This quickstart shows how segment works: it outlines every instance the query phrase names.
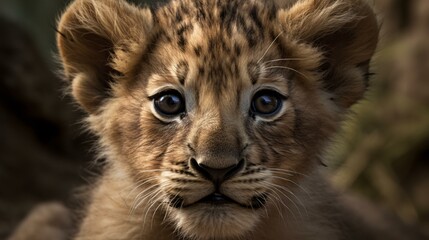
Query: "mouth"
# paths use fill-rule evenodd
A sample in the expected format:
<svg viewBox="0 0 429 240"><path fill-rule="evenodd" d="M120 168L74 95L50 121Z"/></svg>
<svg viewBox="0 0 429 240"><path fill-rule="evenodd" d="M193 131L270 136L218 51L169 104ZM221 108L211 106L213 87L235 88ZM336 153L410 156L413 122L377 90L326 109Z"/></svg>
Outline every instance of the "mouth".
<svg viewBox="0 0 429 240"><path fill-rule="evenodd" d="M207 196L196 202L197 203L203 203L215 205L219 205L235 203L238 204L240 204L223 194L215 192Z"/></svg>
<svg viewBox="0 0 429 240"><path fill-rule="evenodd" d="M267 201L267 194L262 194L254 196L251 200L249 205L240 203L229 197L225 195L218 192L213 192L215 193L210 194L195 202L184 206L184 199L179 196L175 196L170 198L170 206L176 208L184 208L192 206L198 204L209 204L213 206L221 206L229 204L235 204L241 206L241 207L255 210L263 207Z"/></svg>

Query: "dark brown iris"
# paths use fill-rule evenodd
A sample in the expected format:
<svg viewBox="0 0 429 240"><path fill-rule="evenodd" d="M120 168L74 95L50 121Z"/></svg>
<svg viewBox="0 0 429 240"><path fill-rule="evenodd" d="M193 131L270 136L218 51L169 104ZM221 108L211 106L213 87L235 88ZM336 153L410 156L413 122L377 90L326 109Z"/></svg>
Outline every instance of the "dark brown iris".
<svg viewBox="0 0 429 240"><path fill-rule="evenodd" d="M257 115L269 116L270 115L276 114L280 109L282 105L282 98L280 94L274 91L270 90L264 90L255 94L252 101L252 112Z"/></svg>
<svg viewBox="0 0 429 240"><path fill-rule="evenodd" d="M185 104L183 98L179 92L175 91L168 91L162 93L155 97L154 102L155 108L157 112L163 115L169 116L173 116L178 115L184 112L185 110Z"/></svg>

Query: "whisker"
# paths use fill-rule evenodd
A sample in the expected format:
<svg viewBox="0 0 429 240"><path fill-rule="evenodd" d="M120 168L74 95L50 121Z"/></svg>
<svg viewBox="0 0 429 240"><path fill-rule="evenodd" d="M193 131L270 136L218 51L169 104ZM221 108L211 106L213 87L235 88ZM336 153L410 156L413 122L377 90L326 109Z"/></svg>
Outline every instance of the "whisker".
<svg viewBox="0 0 429 240"><path fill-rule="evenodd" d="M138 184L127 194L126 198L127 198L136 190L145 184L149 182L158 178L159 177L150 177L152 178L143 179L139 181L135 184Z"/></svg>
<svg viewBox="0 0 429 240"><path fill-rule="evenodd" d="M165 222L166 219L168 214L170 213L172 208L168 208L167 206L164 216L164 217L162 221L163 222ZM177 197L181 192L180 190L178 193L176 193L174 197L173 198L173 199ZM165 203L168 204L169 204L169 202Z"/></svg>
<svg viewBox="0 0 429 240"><path fill-rule="evenodd" d="M149 202L153 199L153 197L156 195L162 190L160 189L159 188L154 191L146 195L142 198L139 199L138 202L135 207L136 208L140 207L141 203L142 205L144 201L145 202L146 199L148 203Z"/></svg>
<svg viewBox="0 0 429 240"><path fill-rule="evenodd" d="M285 172L274 170L268 170L271 172L276 174L280 174L290 176L292 176L297 175L290 172Z"/></svg>
<svg viewBox="0 0 429 240"><path fill-rule="evenodd" d="M172 208L170 207L166 207L165 209L164 216L162 222L162 224L166 223L167 219L167 217L171 214ZM168 202L165 204L169 204Z"/></svg>
<svg viewBox="0 0 429 240"><path fill-rule="evenodd" d="M306 76L306 75L295 69L290 67L282 66L270 66L266 68L264 68L268 70L269 69L285 69L290 70L304 77L308 80L310 79L310 78Z"/></svg>
<svg viewBox="0 0 429 240"><path fill-rule="evenodd" d="M274 188L279 191L280 195L281 194L291 202L297 210L302 220L303 216L299 207L287 194L282 191L287 191L289 193L293 195L293 193L284 189L285 188L280 188L282 187L275 184L274 183ZM291 213L296 221L296 219L297 219L295 215L292 210L288 208L288 209ZM299 199L296 200L300 201Z"/></svg>
<svg viewBox="0 0 429 240"><path fill-rule="evenodd" d="M280 208L277 203L277 202L281 202L281 200L276 198L275 196L270 195L268 196L269 200L271 197L271 200L274 198L274 200L270 202L272 202L277 210L277 211L284 222L285 220L285 219L281 210L280 209Z"/></svg>
<svg viewBox="0 0 429 240"><path fill-rule="evenodd" d="M298 172L291 170L286 169L274 168L269 168L267 169L273 172L281 172L291 174L299 175L307 177L308 177L310 176L299 172Z"/></svg>
<svg viewBox="0 0 429 240"><path fill-rule="evenodd" d="M147 188L143 189L140 193L135 196L134 200L138 198L145 192L155 187L156 186L158 185L155 184L151 186L150 186ZM147 180L139 184L139 186L137 186L137 188L136 188L131 191L135 191L138 188L145 184L153 180L158 179L155 177L147 179L145 179ZM130 194L131 195L132 192L130 192L127 196L128 198Z"/></svg>
<svg viewBox="0 0 429 240"><path fill-rule="evenodd" d="M154 185L146 189L140 193L139 194L135 199L133 202L132 208L131 209L131 213L129 214L133 214L135 210L139 208L139 207L144 201L146 199L154 194L160 190L158 189L154 192L152 192L148 191L159 186L156 185ZM141 198L139 197L143 195L143 197ZM145 193L148 193L146 196Z"/></svg>
<svg viewBox="0 0 429 240"><path fill-rule="evenodd" d="M156 213L162 205L164 202L160 202L155 210L152 215L151 222L151 230L153 227L154 218L156 214Z"/></svg>
<svg viewBox="0 0 429 240"><path fill-rule="evenodd" d="M144 215L143 222L146 223L146 219L149 212L154 206L157 203L159 199L157 199L161 194L162 196L163 191L159 189L160 190L156 191L156 194L155 194L147 201L152 204L148 205L150 206L146 209L146 211ZM152 227L152 222L151 225Z"/></svg>
<svg viewBox="0 0 429 240"><path fill-rule="evenodd" d="M155 172L160 172L168 170L169 169L164 168L166 169L155 169L143 170L139 170L139 173Z"/></svg>
<svg viewBox="0 0 429 240"><path fill-rule="evenodd" d="M270 168L269 169L269 170L277 174L286 175L288 176L299 175L306 177L310 177L308 175L300 173L295 171L282 169ZM311 195L308 190L303 187L299 184L292 180L287 178L285 178L278 176L272 175L275 177L279 179L282 179L291 183L295 185L303 191L307 196L310 200L312 198Z"/></svg>
<svg viewBox="0 0 429 240"><path fill-rule="evenodd" d="M284 202L280 196L281 195L278 195L277 191L275 191L277 186L274 184L267 182L265 183L268 189L269 188L275 195L276 193L277 198L276 199L290 212L295 220L297 219L294 213ZM280 190L280 193L292 202L292 200L283 193Z"/></svg>
<svg viewBox="0 0 429 240"><path fill-rule="evenodd" d="M282 59L278 59L268 60L262 63L262 65L267 65L265 64L269 63L284 61L296 61L308 59L309 58L280 58Z"/></svg>
<svg viewBox="0 0 429 240"><path fill-rule="evenodd" d="M292 180L285 178L277 176L273 175L275 176L271 176L274 178L286 181L291 183L295 185L299 188L311 199L311 197L308 191L300 185Z"/></svg>
<svg viewBox="0 0 429 240"><path fill-rule="evenodd" d="M263 206L265 212L265 216L268 217L268 211L265 203L264 205L258 198L257 200L261 205L262 206ZM260 193L256 191L252 191L256 194L254 195L258 195ZM252 212L255 212L255 210L251 204Z"/></svg>
<svg viewBox="0 0 429 240"><path fill-rule="evenodd" d="M271 48L275 42L283 33L283 31L281 31L274 39L268 47L262 56L257 62L258 65L266 55Z"/></svg>
<svg viewBox="0 0 429 240"><path fill-rule="evenodd" d="M282 190L292 195L304 209L305 210L307 215L308 215L308 212L305 205L303 203L294 193L285 187L274 183L269 183L275 186L272 187L276 187L278 190ZM296 205L295 201L294 201L286 195L284 194L286 193L281 192L282 194L292 202L299 212L302 217L301 211L300 213L300 208Z"/></svg>
<svg viewBox="0 0 429 240"><path fill-rule="evenodd" d="M287 220L285 219L283 214L279 207L278 208L277 201L281 201L282 200L278 200L271 195L268 195L268 199L271 200L271 201L274 205L282 220L285 224L286 226L287 224ZM269 189L274 192L269 186L268 189Z"/></svg>

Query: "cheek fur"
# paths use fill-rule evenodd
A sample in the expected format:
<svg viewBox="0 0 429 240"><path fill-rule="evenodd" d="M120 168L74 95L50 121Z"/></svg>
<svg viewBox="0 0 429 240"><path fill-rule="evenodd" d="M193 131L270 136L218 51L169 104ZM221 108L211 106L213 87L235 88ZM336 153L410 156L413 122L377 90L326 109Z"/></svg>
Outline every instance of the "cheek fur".
<svg viewBox="0 0 429 240"><path fill-rule="evenodd" d="M293 106L291 106L283 113L284 114L273 121L269 122L257 121L259 122L249 121L246 130L256 150L257 156L251 156L256 154L255 153L250 156L254 161L272 166L278 166L283 161L287 161L289 151L295 147L294 135L295 123L296 120Z"/></svg>

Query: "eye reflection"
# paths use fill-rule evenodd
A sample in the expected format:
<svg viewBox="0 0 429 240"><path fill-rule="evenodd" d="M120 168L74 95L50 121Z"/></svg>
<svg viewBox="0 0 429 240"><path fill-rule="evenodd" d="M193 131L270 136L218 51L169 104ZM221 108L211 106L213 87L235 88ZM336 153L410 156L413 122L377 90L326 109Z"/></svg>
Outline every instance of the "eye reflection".
<svg viewBox="0 0 429 240"><path fill-rule="evenodd" d="M258 92L257 92L252 99L251 108L252 113L256 115L266 116L270 116L274 115L279 112L282 106L283 102L283 98L278 92L271 90L263 90Z"/></svg>
<svg viewBox="0 0 429 240"><path fill-rule="evenodd" d="M185 104L184 100L182 96L178 91L174 90L168 90L170 91L165 91L158 94L153 98L154 105L155 109L159 114L170 117L176 116L184 112L185 112Z"/></svg>

